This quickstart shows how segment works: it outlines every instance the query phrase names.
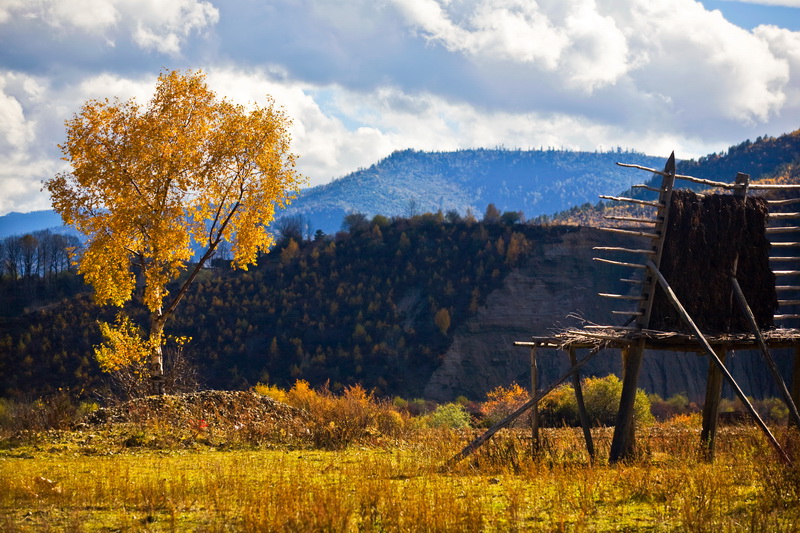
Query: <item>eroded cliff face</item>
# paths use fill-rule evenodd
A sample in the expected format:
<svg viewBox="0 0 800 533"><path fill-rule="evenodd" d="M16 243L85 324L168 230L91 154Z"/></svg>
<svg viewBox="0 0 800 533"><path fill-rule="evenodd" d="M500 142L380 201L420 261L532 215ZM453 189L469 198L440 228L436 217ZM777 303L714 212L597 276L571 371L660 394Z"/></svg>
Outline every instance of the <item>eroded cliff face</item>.
<svg viewBox="0 0 800 533"><path fill-rule="evenodd" d="M611 310L634 310L634 304L613 301L597 296L598 292L633 293L630 286L619 281L619 277L629 277L630 270L592 261L594 246L620 245L616 238L592 228L576 228L568 230L553 242L539 243L529 260L507 276L502 287L491 294L476 316L454 332L454 339L438 369L434 372L425 388L425 397L439 401L449 401L460 395L481 401L489 390L516 382L526 387L530 385L530 349L513 346L514 341L526 341L532 336L544 336L566 326L582 324L576 315L597 324L622 324L626 317L612 314ZM667 397L677 393L686 393L692 401L703 402L708 364L707 357L693 353L648 352L644 359L638 384L648 392ZM729 358L729 369L746 393L756 397L777 395L776 390L758 353L740 352ZM540 387L549 384L569 368L566 353L556 350L538 350ZM607 349L596 356L581 374L603 376L613 372L620 376L621 356L618 350ZM775 356L788 379L791 354L776 352Z"/></svg>

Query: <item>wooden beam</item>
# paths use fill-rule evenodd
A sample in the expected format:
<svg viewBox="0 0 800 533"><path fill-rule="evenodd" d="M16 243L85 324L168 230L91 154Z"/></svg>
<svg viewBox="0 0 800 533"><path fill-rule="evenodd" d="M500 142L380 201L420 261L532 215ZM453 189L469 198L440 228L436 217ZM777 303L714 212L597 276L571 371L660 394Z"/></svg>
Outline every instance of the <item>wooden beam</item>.
<svg viewBox="0 0 800 533"><path fill-rule="evenodd" d="M795 346L794 351L794 358L792 375L791 386L791 391L792 397L795 403L796 404L800 403L800 346ZM794 421L790 418L789 423L791 427ZM796 429L800 429L800 426L796 426Z"/></svg>
<svg viewBox="0 0 800 533"><path fill-rule="evenodd" d="M738 384L719 359L704 336L680 302L667 281L652 261L647 261L651 272L656 278L670 301L684 321L694 333L704 349L717 365L734 390L737 396L744 405L759 427L764 433L783 461L787 464L791 464L791 461L764 422Z"/></svg>
<svg viewBox="0 0 800 533"><path fill-rule="evenodd" d="M800 290L800 285L781 285L775 287L776 291L796 291Z"/></svg>
<svg viewBox="0 0 800 533"><path fill-rule="evenodd" d="M765 231L767 234L771 234L788 233L800 231L800 226L777 226L773 227L767 227Z"/></svg>
<svg viewBox="0 0 800 533"><path fill-rule="evenodd" d="M614 251L630 253L638 254L642 254L653 255L656 253L654 250L638 249L633 249L621 247L605 246L597 246L592 248L593 250L606 251Z"/></svg>
<svg viewBox="0 0 800 533"><path fill-rule="evenodd" d="M531 414L531 422L532 452L535 456L541 451L540 434L539 428L540 426L540 418L537 403L532 407ZM530 355L531 375L531 397L535 396L538 390L538 372L537 351L537 347L532 347Z"/></svg>
<svg viewBox="0 0 800 533"><path fill-rule="evenodd" d="M709 365L707 377L705 400L703 407L702 416L701 447L705 459L710 462L713 462L715 453L715 440L717 431L719 410L723 381L723 374L719 367L713 361L709 360ZM727 351L724 347L720 347L715 350L721 363L724 365L727 353Z"/></svg>
<svg viewBox="0 0 800 533"><path fill-rule="evenodd" d="M771 219L793 219L800 218L800 212L770 212L768 216L770 220Z"/></svg>
<svg viewBox="0 0 800 533"><path fill-rule="evenodd" d="M784 381L780 374L776 364L766 343L750 307L738 282L737 278L734 275L731 279L735 295L752 331L758 342L758 345L774 379L780 390L791 417L793 417L798 426L800 426L800 414Z"/></svg>
<svg viewBox="0 0 800 533"><path fill-rule="evenodd" d="M780 300L779 298L778 302L779 306L783 306L784 305L788 306L795 305L800 305L800 300Z"/></svg>
<svg viewBox="0 0 800 533"><path fill-rule="evenodd" d="M588 454L591 462L594 462L595 456L595 452L591 432L590 423L586 409L582 392L582 387L581 383L580 372L576 371L572 376L573 386L576 398L580 421L584 436ZM568 354L571 366L577 366L577 360L575 348L569 347Z"/></svg>
<svg viewBox="0 0 800 533"><path fill-rule="evenodd" d="M658 192L659 194L663 190L656 188L643 184L635 184L637 185L632 185L631 189L632 188L641 189L647 190L653 192Z"/></svg>
<svg viewBox="0 0 800 533"><path fill-rule="evenodd" d="M613 265L620 266L630 267L631 268L646 269L646 266L642 264L639 264L624 262L615 261L602 258L593 258L594 261L596 261Z"/></svg>
<svg viewBox="0 0 800 533"><path fill-rule="evenodd" d="M632 222L646 224L657 224L658 220L650 219L633 217L615 216L607 215L602 217L607 220L609 220Z"/></svg>
<svg viewBox="0 0 800 533"><path fill-rule="evenodd" d="M655 202L637 199L624 197L609 196L605 195L599 195L600 198L619 202L628 203L632 203L640 205L644 205L659 208L664 206L657 202Z"/></svg>
<svg viewBox="0 0 800 533"><path fill-rule="evenodd" d="M617 234L644 237L652 239L656 239L660 238L660 235L652 233L640 231L632 230L628 230L616 228L598 227L599 230Z"/></svg>
<svg viewBox="0 0 800 533"><path fill-rule="evenodd" d="M792 247L796 247L800 246L800 242L771 242L771 247L775 248Z"/></svg>
<svg viewBox="0 0 800 533"><path fill-rule="evenodd" d="M643 301L644 297L640 295L633 296L631 295L623 295L604 293L598 293L598 296L606 298L615 299L627 300L638 301Z"/></svg>
<svg viewBox="0 0 800 533"><path fill-rule="evenodd" d="M767 204L771 206L776 205L786 205L800 202L800 198L791 198L791 199L769 200L767 200Z"/></svg>

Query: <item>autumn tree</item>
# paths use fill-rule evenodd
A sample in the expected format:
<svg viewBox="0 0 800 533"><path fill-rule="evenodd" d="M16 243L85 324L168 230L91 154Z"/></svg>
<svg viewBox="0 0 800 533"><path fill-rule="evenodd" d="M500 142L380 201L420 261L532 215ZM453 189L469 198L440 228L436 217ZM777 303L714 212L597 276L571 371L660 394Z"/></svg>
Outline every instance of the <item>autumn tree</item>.
<svg viewBox="0 0 800 533"><path fill-rule="evenodd" d="M79 271L94 288L98 300L121 307L138 292L149 313L149 327L139 340L146 346L155 391L163 393L163 371L162 348L165 324L204 265L224 242L230 243L234 266L245 269L274 241L266 226L274 219L276 208L284 208L295 196L303 180L295 170L295 155L290 152L289 120L269 97L266 106L247 108L219 98L209 89L201 72L164 71L159 77L154 97L142 108L135 100L89 101L66 124L67 141L59 147L73 168L45 182L55 209L65 221L87 236L85 247L79 261ZM194 253L193 244L203 250L172 294L167 286L185 272Z"/></svg>

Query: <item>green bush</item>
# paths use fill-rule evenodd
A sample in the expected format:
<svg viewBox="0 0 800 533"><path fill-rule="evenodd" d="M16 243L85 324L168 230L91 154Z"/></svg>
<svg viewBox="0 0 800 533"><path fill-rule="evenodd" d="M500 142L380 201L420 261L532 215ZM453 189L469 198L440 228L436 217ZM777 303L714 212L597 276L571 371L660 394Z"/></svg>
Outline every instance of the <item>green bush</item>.
<svg viewBox="0 0 800 533"><path fill-rule="evenodd" d="M591 425L600 426L611 426L615 425L622 389L622 383L616 375L611 374L604 377L589 377L582 380L582 390L588 418ZM556 426L565 425L577 427L580 423L574 389L571 385L562 385L545 397L540 404L540 414L545 425ZM654 418L650 410L650 400L643 390L639 389L636 394L634 406L634 418L637 424L647 425L654 422Z"/></svg>
<svg viewBox="0 0 800 533"><path fill-rule="evenodd" d="M427 418L427 425L434 428L441 428L460 429L470 427L470 415L461 404L453 403L449 403L438 406Z"/></svg>

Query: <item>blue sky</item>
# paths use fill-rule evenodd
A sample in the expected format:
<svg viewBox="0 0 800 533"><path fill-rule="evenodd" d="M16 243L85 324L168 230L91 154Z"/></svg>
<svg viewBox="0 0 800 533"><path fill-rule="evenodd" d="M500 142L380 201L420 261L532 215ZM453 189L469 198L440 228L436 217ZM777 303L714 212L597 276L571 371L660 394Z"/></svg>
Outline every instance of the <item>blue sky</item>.
<svg viewBox="0 0 800 533"><path fill-rule="evenodd" d="M717 152L748 138L786 133L800 128L800 0L731 1L727 0L431 0L0 0L0 214L50 208L40 182L67 168L56 145L64 139L64 123L87 99L121 97L147 102L160 69L203 69L217 94L239 102L263 102L270 93L293 119L293 148L300 156L299 167L314 186L368 165L399 149L446 150L476 147L560 147L585 151L620 146L666 157L672 149L682 159Z"/></svg>

